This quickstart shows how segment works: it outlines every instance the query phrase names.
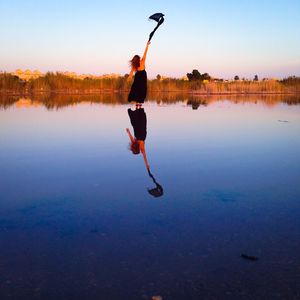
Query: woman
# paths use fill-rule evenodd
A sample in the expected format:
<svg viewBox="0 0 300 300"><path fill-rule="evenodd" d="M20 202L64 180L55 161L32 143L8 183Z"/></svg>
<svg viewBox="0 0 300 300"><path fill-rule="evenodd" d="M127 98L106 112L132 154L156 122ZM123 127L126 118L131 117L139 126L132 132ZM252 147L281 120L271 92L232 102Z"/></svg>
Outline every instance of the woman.
<svg viewBox="0 0 300 300"><path fill-rule="evenodd" d="M132 84L130 92L128 96L128 101L131 102L136 102L137 107L141 106L145 99L147 94L147 74L145 70L145 64L148 48L150 44L148 40L143 56L141 60L139 55L135 55L130 62L131 70L128 78L131 78L134 72L135 74L133 84Z"/></svg>

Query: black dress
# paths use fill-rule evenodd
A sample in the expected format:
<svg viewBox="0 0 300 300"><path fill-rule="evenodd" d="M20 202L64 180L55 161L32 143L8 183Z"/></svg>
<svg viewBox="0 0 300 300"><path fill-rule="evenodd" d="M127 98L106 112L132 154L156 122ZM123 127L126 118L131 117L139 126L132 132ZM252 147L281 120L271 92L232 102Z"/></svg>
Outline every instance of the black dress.
<svg viewBox="0 0 300 300"><path fill-rule="evenodd" d="M134 110L128 109L128 114L130 118L130 120L134 130L134 135L137 140L140 140L145 141L147 134L147 121L146 114L143 108L142 108Z"/></svg>
<svg viewBox="0 0 300 300"><path fill-rule="evenodd" d="M128 96L128 100L129 102L133 101L141 103L144 103L147 93L147 74L145 70L140 70L142 71L137 71L135 74L133 84L132 84L130 92Z"/></svg>

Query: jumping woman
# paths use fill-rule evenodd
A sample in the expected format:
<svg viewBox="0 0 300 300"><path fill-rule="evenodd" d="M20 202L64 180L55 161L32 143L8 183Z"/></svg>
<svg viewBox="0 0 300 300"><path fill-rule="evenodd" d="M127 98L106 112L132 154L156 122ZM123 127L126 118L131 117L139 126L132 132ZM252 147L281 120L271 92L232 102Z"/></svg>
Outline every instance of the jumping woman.
<svg viewBox="0 0 300 300"><path fill-rule="evenodd" d="M135 55L130 62L131 70L129 75L129 79L131 78L134 73L134 80L129 93L128 97L128 101L131 102L135 102L137 107L141 107L145 100L147 93L147 74L145 68L145 63L149 45L150 45L150 41L148 41L142 58L141 59L139 55Z"/></svg>

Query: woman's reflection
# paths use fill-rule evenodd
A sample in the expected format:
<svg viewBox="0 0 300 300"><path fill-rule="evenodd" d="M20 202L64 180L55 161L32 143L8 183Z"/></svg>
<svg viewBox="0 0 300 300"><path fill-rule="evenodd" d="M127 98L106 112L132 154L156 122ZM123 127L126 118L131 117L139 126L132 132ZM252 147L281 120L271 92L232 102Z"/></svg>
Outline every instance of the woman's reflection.
<svg viewBox="0 0 300 300"><path fill-rule="evenodd" d="M127 131L130 141L129 148L133 154L138 155L136 154L142 153L145 165L147 169L149 177L152 179L156 187L148 190L149 194L155 197L159 197L163 195L163 187L158 183L156 181L152 173L151 173L149 164L147 158L145 147L145 142L147 134L147 118L145 110L139 104L135 110L128 109L128 113L130 120L132 126L134 131L134 137L130 132L129 128L126 128L126 133Z"/></svg>

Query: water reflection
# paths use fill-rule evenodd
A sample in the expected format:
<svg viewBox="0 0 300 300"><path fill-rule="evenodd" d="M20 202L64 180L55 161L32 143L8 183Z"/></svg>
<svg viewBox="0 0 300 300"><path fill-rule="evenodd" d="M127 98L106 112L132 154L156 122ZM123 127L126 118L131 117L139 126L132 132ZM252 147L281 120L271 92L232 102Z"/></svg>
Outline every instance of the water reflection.
<svg viewBox="0 0 300 300"><path fill-rule="evenodd" d="M190 99L187 101L187 105L189 106L193 106L192 107L193 110L197 110L199 107L200 106L207 106L208 104L206 100L204 99L198 98L200 99Z"/></svg>
<svg viewBox="0 0 300 300"><path fill-rule="evenodd" d="M163 187L158 183L153 175L150 170L150 166L148 162L145 145L145 141L147 136L147 116L145 110L141 106L137 106L135 110L129 108L127 112L130 119L131 125L132 125L134 134L132 134L129 128L125 128L130 140L129 148L134 155L142 154L144 160L145 166L148 172L149 177L152 179L154 184L156 188L148 189L149 194L155 197L159 197L163 195Z"/></svg>
<svg viewBox="0 0 300 300"><path fill-rule="evenodd" d="M155 197L158 197L163 196L163 187L158 183L153 175L150 170L150 168L148 168L148 173L150 177L151 179L152 177L153 182L156 186L155 188L149 189L148 190L149 194Z"/></svg>
<svg viewBox="0 0 300 300"><path fill-rule="evenodd" d="M47 110L58 110L68 106L81 103L117 105L122 104L127 104L126 93L103 93L101 94L86 94L82 95L78 94L74 95L64 94L37 94L20 96L16 95L0 95L0 109L7 109L11 106L24 107L36 106L41 105L47 108ZM198 109L201 106L208 106L220 100L227 100L236 104L249 103L257 104L260 103L271 107L283 103L290 105L296 105L300 104L300 95L202 95L183 93L155 93L151 92L148 97L148 102L155 102L158 104L174 104L180 102L184 102L194 110Z"/></svg>
<svg viewBox="0 0 300 300"><path fill-rule="evenodd" d="M207 102L207 107L200 106L196 112L188 103L190 96L177 97L183 101L173 105L174 93L169 99L151 97L143 110L130 109L138 119L136 132L130 123L127 99L121 104L111 95L62 95L51 98L37 96L8 99L0 104L7 110L0 110L0 216L0 299L89 299L130 300L151 299L152 295L162 295L163 299L261 299L261 294L267 299L299 299L299 278L300 246L299 239L300 217L300 138L300 105L287 106L289 96L265 97L261 96L243 97L234 96L194 97ZM126 149L127 142L138 138L143 141L150 167L145 167L142 155L134 155ZM125 131L126 123L130 129L132 140Z"/></svg>

